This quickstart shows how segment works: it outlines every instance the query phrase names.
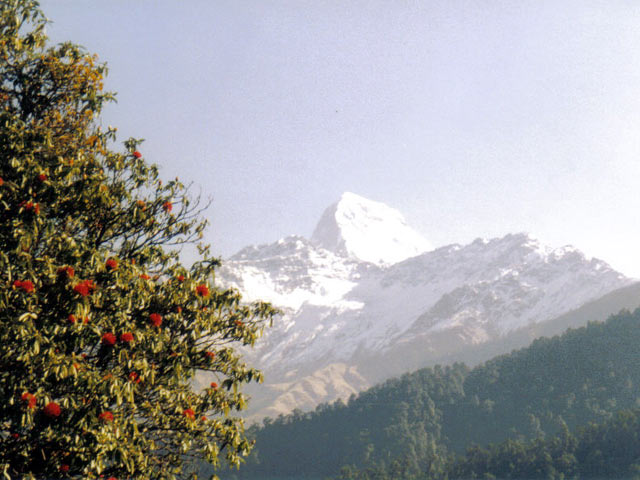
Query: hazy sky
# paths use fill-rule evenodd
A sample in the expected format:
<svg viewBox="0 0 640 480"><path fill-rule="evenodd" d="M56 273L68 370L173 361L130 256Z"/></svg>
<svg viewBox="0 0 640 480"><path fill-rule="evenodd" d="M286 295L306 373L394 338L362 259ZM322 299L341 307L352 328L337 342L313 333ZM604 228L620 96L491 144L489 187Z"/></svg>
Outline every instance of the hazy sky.
<svg viewBox="0 0 640 480"><path fill-rule="evenodd" d="M118 92L118 103L106 108L103 123L118 126L122 141L130 135L147 139L141 149L147 159L159 164L164 178L177 176L213 198L209 238L216 253L226 256L249 244L270 242L290 234L310 235L323 210L347 190L400 209L414 227L436 246L525 230L555 247L570 243L629 275L640 277L640 1L551 1L265 0L194 1L128 0L45 0L41 5L53 23L47 30L54 41L71 40L98 54L110 66L107 89Z"/></svg>

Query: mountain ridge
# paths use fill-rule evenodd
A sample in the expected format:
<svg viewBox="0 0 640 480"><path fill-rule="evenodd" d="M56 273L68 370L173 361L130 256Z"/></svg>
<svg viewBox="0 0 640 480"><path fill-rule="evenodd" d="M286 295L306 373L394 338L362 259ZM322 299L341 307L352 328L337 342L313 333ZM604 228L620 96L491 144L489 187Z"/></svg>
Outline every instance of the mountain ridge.
<svg viewBox="0 0 640 480"><path fill-rule="evenodd" d="M421 345L425 362L433 358L433 350L453 355L471 346L493 341L520 329L557 317L633 282L600 260L587 257L572 246L553 248L543 245L529 234L519 233L489 240L478 239L466 245L453 244L429 250L393 263L364 260L356 256L360 249L342 250L337 242L325 248L316 240L290 236L270 244L244 248L224 263L216 275L219 285L238 288L247 301L263 299L282 309L283 315L252 350L246 350L246 358L265 372L267 383L276 390L284 385L314 384L306 392L315 399L302 405L306 408L362 388L364 384L385 379L370 373L360 379L367 366L363 360L401 352L404 344ZM358 225L366 224L372 218L392 219L388 230L401 215L392 208L346 193L337 205L348 199L346 211L363 214L364 218L350 218ZM335 386L311 382L327 378L322 370L339 364ZM341 231L339 238L350 237L346 223L335 220ZM320 220L319 226L332 214L341 209L331 205ZM340 374L352 371L353 389ZM367 206L364 212L354 204ZM269 403L258 398L257 405ZM254 396L265 395L256 389ZM386 238L394 238L393 231Z"/></svg>

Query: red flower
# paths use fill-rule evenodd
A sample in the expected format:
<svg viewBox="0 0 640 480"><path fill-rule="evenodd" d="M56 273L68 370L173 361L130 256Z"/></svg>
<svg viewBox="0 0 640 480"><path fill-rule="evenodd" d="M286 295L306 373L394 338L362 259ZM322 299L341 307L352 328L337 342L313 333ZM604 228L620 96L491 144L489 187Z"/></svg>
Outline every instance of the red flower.
<svg viewBox="0 0 640 480"><path fill-rule="evenodd" d="M134 340L134 337L132 333L130 332L125 332L120 335L120 341L123 342L128 343Z"/></svg>
<svg viewBox="0 0 640 480"><path fill-rule="evenodd" d="M146 205L144 201L140 200L139 199L136 203L139 208L143 210L147 209L146 208Z"/></svg>
<svg viewBox="0 0 640 480"><path fill-rule="evenodd" d="M111 258L106 261L106 268L112 271L117 270L118 266L118 261L112 258Z"/></svg>
<svg viewBox="0 0 640 480"><path fill-rule="evenodd" d="M165 211L166 212L171 212L172 210L172 203L168 201L165 201L163 204L163 208Z"/></svg>
<svg viewBox="0 0 640 480"><path fill-rule="evenodd" d="M3 177L0 177L0 186L2 186L4 182L5 181L1 178Z"/></svg>
<svg viewBox="0 0 640 480"><path fill-rule="evenodd" d="M178 274L177 279L179 282L183 282L185 278L183 275L179 275Z"/></svg>
<svg viewBox="0 0 640 480"><path fill-rule="evenodd" d="M36 214L39 214L40 212L39 204L31 201L27 201L29 202L21 202L20 206L24 207L26 211L32 211Z"/></svg>
<svg viewBox="0 0 640 480"><path fill-rule="evenodd" d="M137 150L133 152L133 156L136 158L141 158L142 156L142 154L138 151Z"/></svg>
<svg viewBox="0 0 640 480"><path fill-rule="evenodd" d="M17 433L13 433L11 434L12 438L17 439L21 438L19 437L21 436Z"/></svg>
<svg viewBox="0 0 640 480"><path fill-rule="evenodd" d="M202 297L206 297L210 294L208 286L204 284L199 284L201 285L196 286L196 294Z"/></svg>
<svg viewBox="0 0 640 480"><path fill-rule="evenodd" d="M101 341L103 345L107 346L111 346L115 345L116 341L116 337L113 333L109 332L106 333L101 336Z"/></svg>
<svg viewBox="0 0 640 480"><path fill-rule="evenodd" d="M68 321L72 324L75 324L77 320L77 319L74 314L70 314L68 317Z"/></svg>
<svg viewBox="0 0 640 480"><path fill-rule="evenodd" d="M159 327L162 323L162 316L157 313L153 313L149 315L149 319L152 325L156 327Z"/></svg>
<svg viewBox="0 0 640 480"><path fill-rule="evenodd" d="M103 412L98 416L99 420L100 420L106 423L108 422L112 422L114 419L114 418L113 414L109 411L104 411L106 412Z"/></svg>
<svg viewBox="0 0 640 480"><path fill-rule="evenodd" d="M149 275L145 274L141 274L139 277L144 280L148 280L150 279Z"/></svg>
<svg viewBox="0 0 640 480"><path fill-rule="evenodd" d="M207 421L207 417L206 416L202 416L201 419L202 422L206 422Z"/></svg>
<svg viewBox="0 0 640 480"><path fill-rule="evenodd" d="M84 297L90 295L97 287L92 280L84 280L74 286L74 291Z"/></svg>
<svg viewBox="0 0 640 480"><path fill-rule="evenodd" d="M59 468L59 471L63 473L67 473L68 472L70 468L69 465L65 464L61 464Z"/></svg>
<svg viewBox="0 0 640 480"><path fill-rule="evenodd" d="M138 374L135 372L130 372L130 373L128 376L129 380L137 384L141 381Z"/></svg>
<svg viewBox="0 0 640 480"><path fill-rule="evenodd" d="M56 403L54 402L50 402L44 407L43 412L45 415L51 418L57 417L61 414L61 410L60 406Z"/></svg>
<svg viewBox="0 0 640 480"><path fill-rule="evenodd" d="M218 384L215 382L211 382L211 384L210 385L212 389L216 390L218 388Z"/></svg>
<svg viewBox="0 0 640 480"><path fill-rule="evenodd" d="M29 280L22 281L18 280L17 280L13 282L13 287L19 289L20 289L27 293L33 293L35 289L34 286L33 282Z"/></svg>
<svg viewBox="0 0 640 480"><path fill-rule="evenodd" d="M66 278L66 279L70 279L74 277L75 273L75 271L73 267L69 266L66 266L58 268L57 272L58 276Z"/></svg>
<svg viewBox="0 0 640 480"><path fill-rule="evenodd" d="M195 413L193 409L189 408L183 411L183 416L184 416L190 419L194 419L195 417Z"/></svg>
<svg viewBox="0 0 640 480"><path fill-rule="evenodd" d="M176 308L175 309L177 313L182 313L182 309L183 310L181 306L176 306Z"/></svg>
<svg viewBox="0 0 640 480"><path fill-rule="evenodd" d="M215 353L210 351L206 351L205 354L205 356L210 359L216 358L215 357Z"/></svg>
<svg viewBox="0 0 640 480"><path fill-rule="evenodd" d="M29 408L35 408L37 401L37 400L36 396L28 392L26 392L22 394L21 399Z"/></svg>
<svg viewBox="0 0 640 480"><path fill-rule="evenodd" d="M87 316L86 315L83 319L83 324L88 324L89 322L89 317Z"/></svg>
<svg viewBox="0 0 640 480"><path fill-rule="evenodd" d="M38 179L42 182L46 181L47 179L47 175L42 173L38 175Z"/></svg>
<svg viewBox="0 0 640 480"><path fill-rule="evenodd" d="M74 286L74 291L84 297L89 295L90 291L87 285L83 282L80 283Z"/></svg>
<svg viewBox="0 0 640 480"><path fill-rule="evenodd" d="M117 480L117 478L115 477L110 477L106 480Z"/></svg>
<svg viewBox="0 0 640 480"><path fill-rule="evenodd" d="M30 202L22 201L19 205L20 207L24 207L26 210L30 210L33 209L33 202L29 201Z"/></svg>

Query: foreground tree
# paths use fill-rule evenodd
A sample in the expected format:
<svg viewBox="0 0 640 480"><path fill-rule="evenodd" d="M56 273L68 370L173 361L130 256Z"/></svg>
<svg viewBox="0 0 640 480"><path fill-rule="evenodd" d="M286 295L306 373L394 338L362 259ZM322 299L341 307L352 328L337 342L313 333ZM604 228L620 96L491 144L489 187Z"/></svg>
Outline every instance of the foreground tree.
<svg viewBox="0 0 640 480"><path fill-rule="evenodd" d="M239 387L246 382L260 379L260 373L242 363L232 344L251 345L275 312L267 303L241 304L238 292L213 287L215 261L204 247L199 247L200 259L188 268L180 263L177 248L198 241L205 226L197 200L190 203L185 187L176 180L162 184L156 168L143 160L136 140L127 141L122 154L109 149L116 137L113 129L101 130L97 121L102 105L112 97L101 90L105 67L72 43L48 48L44 31L45 20L35 1L7 0L0 2L0 400L0 469L6 478L57 478L168 479L188 477L191 457L218 465L221 457L235 465L250 448L240 420L231 415L246 404ZM209 372L217 378L202 392L194 392L191 384L197 371Z"/></svg>

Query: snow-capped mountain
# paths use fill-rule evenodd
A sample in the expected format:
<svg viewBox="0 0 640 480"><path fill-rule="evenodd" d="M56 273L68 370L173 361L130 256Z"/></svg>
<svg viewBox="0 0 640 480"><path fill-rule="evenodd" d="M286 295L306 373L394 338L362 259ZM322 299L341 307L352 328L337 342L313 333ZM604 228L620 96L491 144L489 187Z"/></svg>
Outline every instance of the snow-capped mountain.
<svg viewBox="0 0 640 480"><path fill-rule="evenodd" d="M258 406L270 414L296 407L307 407L353 393L386 376L419 366L443 355L499 338L528 325L550 320L632 282L600 260L587 258L573 247L552 248L544 246L527 234L516 234L490 240L477 240L468 245L451 245L432 250L426 240L408 226L398 211L350 193L345 195L325 211L310 240L297 236L288 237L273 244L246 248L225 262L217 277L221 285L238 288L247 300L264 299L281 308L284 314L247 355L249 360L264 370L268 385L256 392Z"/></svg>
<svg viewBox="0 0 640 480"><path fill-rule="evenodd" d="M340 255L382 265L389 265L432 249L431 245L419 234L408 226L404 218L400 212L384 204L366 199L350 192L345 192L340 200L326 209L314 231L311 240L315 245Z"/></svg>

